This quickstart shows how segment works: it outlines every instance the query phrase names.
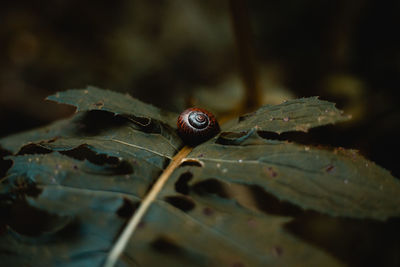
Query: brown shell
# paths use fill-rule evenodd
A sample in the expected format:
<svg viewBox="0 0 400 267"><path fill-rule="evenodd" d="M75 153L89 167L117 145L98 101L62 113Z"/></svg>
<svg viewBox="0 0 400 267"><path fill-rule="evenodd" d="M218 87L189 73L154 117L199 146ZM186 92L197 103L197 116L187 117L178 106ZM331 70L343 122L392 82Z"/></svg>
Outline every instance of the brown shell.
<svg viewBox="0 0 400 267"><path fill-rule="evenodd" d="M214 115L208 111L204 109L198 108L189 108L182 112L178 118L177 123L177 130L179 135L184 141L188 145L194 146L207 140L211 138L220 132L220 128L218 123ZM204 114L208 117L209 123L207 127L202 129L198 129L194 127L189 123L188 118L189 114L194 111L200 112Z"/></svg>

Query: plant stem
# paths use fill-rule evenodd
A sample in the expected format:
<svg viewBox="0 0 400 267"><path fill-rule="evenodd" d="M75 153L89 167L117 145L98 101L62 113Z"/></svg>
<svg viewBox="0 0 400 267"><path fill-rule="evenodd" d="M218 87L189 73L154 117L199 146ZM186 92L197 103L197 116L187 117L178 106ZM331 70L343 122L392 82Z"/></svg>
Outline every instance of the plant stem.
<svg viewBox="0 0 400 267"><path fill-rule="evenodd" d="M260 89L258 67L256 62L252 40L252 34L248 9L244 0L229 0L232 25L236 42L240 70L245 90L245 97L243 105L243 108L245 112L251 111L260 106L261 102L261 93Z"/></svg>
<svg viewBox="0 0 400 267"><path fill-rule="evenodd" d="M192 151L191 147L186 146L177 153L168 166L160 176L150 191L145 197L141 203L139 207L133 216L132 216L124 230L113 247L103 267L113 267L124 250L126 246L137 227L139 223L152 203L155 199L172 173L179 165L186 156Z"/></svg>

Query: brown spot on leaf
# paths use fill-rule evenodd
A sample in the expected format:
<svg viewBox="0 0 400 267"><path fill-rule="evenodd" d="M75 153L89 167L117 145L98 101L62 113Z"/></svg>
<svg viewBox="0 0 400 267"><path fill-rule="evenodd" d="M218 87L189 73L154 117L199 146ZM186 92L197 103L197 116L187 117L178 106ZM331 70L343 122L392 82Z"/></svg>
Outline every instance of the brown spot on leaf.
<svg viewBox="0 0 400 267"><path fill-rule="evenodd" d="M278 176L278 174L275 170L275 169L271 167L267 167L266 169L265 167L265 172L266 172L268 176L274 178Z"/></svg>
<svg viewBox="0 0 400 267"><path fill-rule="evenodd" d="M203 210L203 214L207 216L212 216L214 214L214 210L208 207L205 207Z"/></svg>
<svg viewBox="0 0 400 267"><path fill-rule="evenodd" d="M328 165L325 169L326 172L330 173L334 171L335 170L335 166L331 165Z"/></svg>
<svg viewBox="0 0 400 267"><path fill-rule="evenodd" d="M60 137L54 137L50 139L45 142L46 143L53 143Z"/></svg>
<svg viewBox="0 0 400 267"><path fill-rule="evenodd" d="M137 227L139 228L137 229L143 229L145 227L146 223L142 221L140 221Z"/></svg>
<svg viewBox="0 0 400 267"><path fill-rule="evenodd" d="M255 219L249 219L247 222L248 226L251 227L256 227L257 225L257 223Z"/></svg>
<svg viewBox="0 0 400 267"><path fill-rule="evenodd" d="M283 249L281 247L277 246L275 246L274 248L273 246L272 253L273 255L278 257L279 255L280 257L283 253Z"/></svg>

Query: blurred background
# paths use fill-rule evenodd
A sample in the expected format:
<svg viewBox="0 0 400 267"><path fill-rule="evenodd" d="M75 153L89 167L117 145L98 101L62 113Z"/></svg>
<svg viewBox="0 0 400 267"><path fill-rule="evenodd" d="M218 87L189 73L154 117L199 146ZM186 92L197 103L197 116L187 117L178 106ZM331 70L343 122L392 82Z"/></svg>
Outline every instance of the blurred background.
<svg viewBox="0 0 400 267"><path fill-rule="evenodd" d="M396 156L400 148L400 98L398 93L400 81L400 1L393 0L377 1L372 0L334 1L327 0L243 1L247 3L232 8L232 1L195 1L173 0L134 1L130 0L106 1L55 0L49 1L5 0L0 9L0 47L1 51L0 70L0 137L46 124L73 114L73 108L42 101L45 97L58 91L91 85L128 93L137 98L163 108L178 112L190 105L199 105L210 109L218 114L224 114L240 106L247 92L240 76L244 66L253 68L250 73L259 91L258 104L276 104L291 98L319 95L321 99L337 102L337 106L353 116L353 121L341 125L313 130L310 135L316 143L359 149L364 155L392 172L395 176L400 177L400 167Z"/></svg>

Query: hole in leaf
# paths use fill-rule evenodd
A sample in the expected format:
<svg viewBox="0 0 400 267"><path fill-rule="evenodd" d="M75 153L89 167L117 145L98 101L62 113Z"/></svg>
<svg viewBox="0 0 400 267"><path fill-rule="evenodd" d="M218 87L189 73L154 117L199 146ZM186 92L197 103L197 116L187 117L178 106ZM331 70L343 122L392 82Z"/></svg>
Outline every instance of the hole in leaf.
<svg viewBox="0 0 400 267"><path fill-rule="evenodd" d="M136 211L140 205L141 202L132 202L131 200L124 197L123 199L123 203L122 204L116 212L117 215L122 218L126 220L125 221L120 228L117 235L115 237L114 242L116 242L118 237L119 237L126 227L130 219ZM144 224L143 220L142 222L139 222L138 228L143 228Z"/></svg>
<svg viewBox="0 0 400 267"><path fill-rule="evenodd" d="M87 160L94 164L103 166L104 165L111 165L110 168L114 174L119 175L129 174L133 173L133 168L131 164L125 160L121 161L116 157L112 156L109 156L105 154L99 154L92 150L86 145L81 145L73 149L65 151L58 151L60 153L78 160Z"/></svg>
<svg viewBox="0 0 400 267"><path fill-rule="evenodd" d="M44 147L39 144L35 144L31 143L33 144L28 144L22 147L17 154L18 155L25 155L30 154L28 155L35 154L48 154L52 152L52 150Z"/></svg>
<svg viewBox="0 0 400 267"><path fill-rule="evenodd" d="M84 136L92 136L97 135L106 130L117 128L121 127L130 123L127 119L121 116L116 115L110 112L97 110L92 110L87 112L86 112L80 121L79 128L77 128L77 132L75 134L78 136L86 135Z"/></svg>
<svg viewBox="0 0 400 267"><path fill-rule="evenodd" d="M167 196L169 197L165 197L165 201L177 208L185 212L187 212L195 208L195 204L194 201L184 196Z"/></svg>
<svg viewBox="0 0 400 267"><path fill-rule="evenodd" d="M258 135L263 138L265 139L274 140L284 141L288 140L295 141L294 139L298 138L298 135L303 135L306 133L300 132L287 132L279 134L274 132L266 131L258 131Z"/></svg>
<svg viewBox="0 0 400 267"><path fill-rule="evenodd" d="M182 248L178 245L172 240L171 239L164 236L161 236L159 237L150 243L151 247L155 250L162 253L175 254L179 254L183 252Z"/></svg>
<svg viewBox="0 0 400 267"><path fill-rule="evenodd" d="M12 153L6 150L4 150L0 148L0 178L4 177L7 173L10 168L11 168L12 164L12 160L5 160L4 157L12 154Z"/></svg>
<svg viewBox="0 0 400 267"><path fill-rule="evenodd" d="M212 194L217 195L223 198L228 198L229 196L225 190L225 189L221 182L220 182L216 179L211 178L213 179L207 179L203 181L197 183L193 185L191 189L195 192L200 195Z"/></svg>
<svg viewBox="0 0 400 267"><path fill-rule="evenodd" d="M253 197L255 203L258 209L269 214L273 214L287 216L295 216L303 213L304 211L299 207L288 202L279 200L278 198L271 194L267 192L261 187L257 185L248 186L248 187Z"/></svg>
<svg viewBox="0 0 400 267"><path fill-rule="evenodd" d="M125 160L121 160L123 161L119 161L119 163L114 166L110 168L112 172L116 175L121 175L132 174L133 172L133 168L131 164L127 161Z"/></svg>
<svg viewBox="0 0 400 267"><path fill-rule="evenodd" d="M35 183L27 178L23 177L20 177L16 178L13 184L13 188L11 190L12 192L21 197L29 196L32 197L37 197L41 194L43 190L41 188L37 187L36 183Z"/></svg>
<svg viewBox="0 0 400 267"><path fill-rule="evenodd" d="M232 132L222 132L217 139L215 143L217 144L226 145L239 145L248 138L254 134L254 131L250 131L248 132L238 132L240 133Z"/></svg>
<svg viewBox="0 0 400 267"><path fill-rule="evenodd" d="M70 221L70 217L56 215L29 205L25 200L19 200L1 210L3 211L5 216L1 219L2 223L8 225L15 231L20 234L27 236L39 236L45 233L53 232L57 232L64 228Z"/></svg>
<svg viewBox="0 0 400 267"><path fill-rule="evenodd" d="M140 201L135 203L130 200L124 197L122 206L117 210L117 215L123 218L127 219L131 217L140 205Z"/></svg>
<svg viewBox="0 0 400 267"><path fill-rule="evenodd" d="M189 187L188 182L193 178L193 174L190 172L186 172L182 174L181 174L178 180L175 184L175 190L180 193L183 194L187 195L189 192Z"/></svg>
<svg viewBox="0 0 400 267"><path fill-rule="evenodd" d="M199 167L203 167L203 163L201 161L194 159L186 159L186 160L182 162L179 166L180 167L188 166Z"/></svg>
<svg viewBox="0 0 400 267"><path fill-rule="evenodd" d="M308 132L296 131L286 132L278 134L274 132L266 131L258 131L257 134L261 137L265 139L283 141L287 141L294 142L299 144L308 145L319 147L329 150L334 149L331 147L353 147L353 143L343 143L343 138L337 138L337 136L348 135L348 134L343 133L343 128L341 131L340 127L333 127L330 125L320 127L316 127L308 130Z"/></svg>
<svg viewBox="0 0 400 267"><path fill-rule="evenodd" d="M87 160L97 165L102 165L107 164L114 165L118 163L119 162L118 158L106 155L107 154L99 154L90 149L87 145L84 144L77 147L73 149L64 151L59 151L60 153L73 158L81 161L86 160Z"/></svg>

